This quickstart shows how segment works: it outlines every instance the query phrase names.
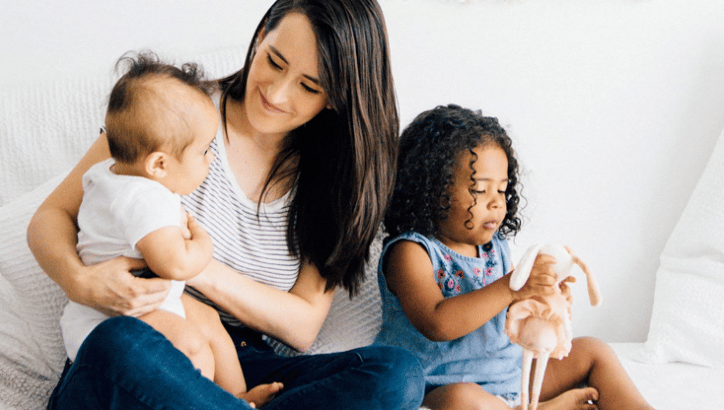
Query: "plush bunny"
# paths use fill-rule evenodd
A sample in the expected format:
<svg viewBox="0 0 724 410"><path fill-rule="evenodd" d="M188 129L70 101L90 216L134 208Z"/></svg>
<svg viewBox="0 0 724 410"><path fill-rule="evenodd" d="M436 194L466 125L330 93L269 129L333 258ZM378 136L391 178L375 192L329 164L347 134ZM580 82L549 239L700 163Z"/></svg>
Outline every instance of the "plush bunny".
<svg viewBox="0 0 724 410"><path fill-rule="evenodd" d="M531 409L536 410L539 399L543 378L549 357L561 359L570 353L572 336L570 303L562 293L559 286L555 287L555 292L550 295L538 295L513 303L507 312L506 331L511 341L523 347L523 357L521 391L522 410L527 410L531 367L533 358L537 358L530 403ZM557 277L557 285L569 276L573 263L577 264L586 275L591 306L598 306L602 299L595 279L583 261L562 246L545 244L539 244L529 248L512 274L510 281L510 288L515 291L521 289L527 281L538 253L552 255L557 260L553 267Z"/></svg>

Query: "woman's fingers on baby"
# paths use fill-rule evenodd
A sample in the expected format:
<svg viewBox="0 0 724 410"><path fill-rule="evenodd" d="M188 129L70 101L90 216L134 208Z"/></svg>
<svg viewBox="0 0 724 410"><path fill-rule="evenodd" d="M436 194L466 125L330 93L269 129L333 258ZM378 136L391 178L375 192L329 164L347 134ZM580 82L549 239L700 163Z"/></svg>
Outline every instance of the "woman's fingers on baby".
<svg viewBox="0 0 724 410"><path fill-rule="evenodd" d="M146 268L146 262L136 259L120 257L111 260L100 267L98 285L98 297L97 304L101 306L103 310L110 310L116 315L139 316L157 309L164 301L170 289L170 281L159 278L140 278L135 276L130 272Z"/></svg>
<svg viewBox="0 0 724 410"><path fill-rule="evenodd" d="M129 316L138 317L151 312L159 308L166 298L169 291L168 280L157 278L146 279L140 278L134 278L140 283L134 284L133 291L134 296L129 298L124 305L123 315Z"/></svg>

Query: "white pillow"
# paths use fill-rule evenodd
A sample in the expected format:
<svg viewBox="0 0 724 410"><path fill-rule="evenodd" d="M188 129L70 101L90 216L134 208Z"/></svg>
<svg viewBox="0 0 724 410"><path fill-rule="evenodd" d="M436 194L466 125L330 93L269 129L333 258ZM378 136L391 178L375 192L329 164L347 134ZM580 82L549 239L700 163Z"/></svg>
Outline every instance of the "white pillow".
<svg viewBox="0 0 724 410"><path fill-rule="evenodd" d="M652 363L683 362L712 367L724 367L724 261L724 131L715 146L713 153L683 213L661 255L661 262L657 275L653 310L648 338L641 356L642 361Z"/></svg>
<svg viewBox="0 0 724 410"><path fill-rule="evenodd" d="M26 230L30 219L39 205L66 175L59 175L39 187L0 208L0 271L3 290L0 295L0 409L44 409L48 398L59 378L66 357L58 321L63 307L67 301L65 294L38 266L26 243Z"/></svg>

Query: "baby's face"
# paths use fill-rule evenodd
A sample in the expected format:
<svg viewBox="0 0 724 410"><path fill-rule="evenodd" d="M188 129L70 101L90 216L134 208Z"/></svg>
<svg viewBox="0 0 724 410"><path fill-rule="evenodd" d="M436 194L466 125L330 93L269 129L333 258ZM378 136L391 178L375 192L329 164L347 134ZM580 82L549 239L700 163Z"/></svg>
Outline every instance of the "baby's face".
<svg viewBox="0 0 724 410"><path fill-rule="evenodd" d="M183 152L180 158L174 158L168 172L169 189L181 195L187 195L194 191L205 179L208 173L210 163L214 160L214 156L209 147L216 135L219 124L219 116L218 112L208 97L203 96L204 100L193 103L186 119L189 129L193 136L193 141Z"/></svg>

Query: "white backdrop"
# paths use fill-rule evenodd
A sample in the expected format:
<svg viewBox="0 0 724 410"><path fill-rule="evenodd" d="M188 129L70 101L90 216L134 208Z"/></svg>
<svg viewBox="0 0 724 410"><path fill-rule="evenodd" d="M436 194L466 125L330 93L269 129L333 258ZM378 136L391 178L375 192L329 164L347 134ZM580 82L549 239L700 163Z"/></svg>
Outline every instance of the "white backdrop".
<svg viewBox="0 0 724 410"><path fill-rule="evenodd" d="M704 167L724 121L724 2L717 0L498 0L461 2L457 0L380 0L387 19L402 124L406 124L419 112L439 104L456 103L499 117L514 138L523 168L526 225L513 246L518 255L529 245L543 240L571 245L598 275L605 305L595 309L586 306L585 285L575 286L574 333L596 335L609 342L640 342L646 339L659 256ZM271 1L71 0L52 2L3 0L0 18L0 88L111 72L113 64L124 51L150 48L167 57L178 58L230 46L247 47L251 33Z"/></svg>

